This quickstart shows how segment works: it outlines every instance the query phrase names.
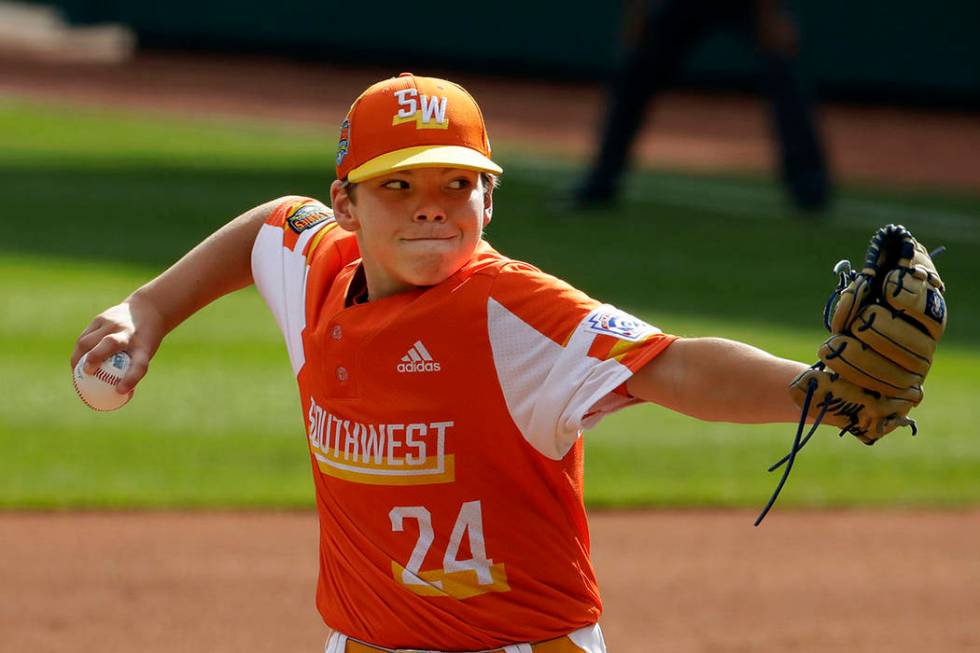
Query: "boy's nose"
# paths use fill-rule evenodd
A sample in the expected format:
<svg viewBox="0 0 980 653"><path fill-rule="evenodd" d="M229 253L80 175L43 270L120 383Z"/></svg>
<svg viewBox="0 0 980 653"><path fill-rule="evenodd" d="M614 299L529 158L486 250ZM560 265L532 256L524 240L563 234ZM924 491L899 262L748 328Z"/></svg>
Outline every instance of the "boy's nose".
<svg viewBox="0 0 980 653"><path fill-rule="evenodd" d="M443 223L447 220L445 210L437 206L431 205L419 207L416 211L413 218L415 222L426 223Z"/></svg>

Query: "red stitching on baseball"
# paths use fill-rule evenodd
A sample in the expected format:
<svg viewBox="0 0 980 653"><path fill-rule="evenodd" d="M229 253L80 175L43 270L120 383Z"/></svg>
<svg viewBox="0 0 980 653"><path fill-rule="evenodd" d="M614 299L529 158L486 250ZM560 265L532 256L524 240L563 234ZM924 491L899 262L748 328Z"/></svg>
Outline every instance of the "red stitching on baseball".
<svg viewBox="0 0 980 653"><path fill-rule="evenodd" d="M115 385L122 381L121 377L116 376L109 373L105 371L100 368L95 372L94 376L98 379L106 383L111 385Z"/></svg>
<svg viewBox="0 0 980 653"><path fill-rule="evenodd" d="M101 412L108 412L114 409L106 409L97 407L88 402L82 394L77 384L77 380L73 374L72 382L73 380L73 386L80 400L91 409ZM132 390L128 394L130 397L132 394Z"/></svg>
<svg viewBox="0 0 980 653"><path fill-rule="evenodd" d="M78 385L78 379L74 373L72 379L73 386L77 395L81 401L91 409L102 412L108 412L115 409L99 408L88 402L82 393ZM100 367L93 376L111 385L117 385L122 379L103 371ZM133 390L131 390L125 395L129 398L132 398ZM85 374L83 369L82 374Z"/></svg>

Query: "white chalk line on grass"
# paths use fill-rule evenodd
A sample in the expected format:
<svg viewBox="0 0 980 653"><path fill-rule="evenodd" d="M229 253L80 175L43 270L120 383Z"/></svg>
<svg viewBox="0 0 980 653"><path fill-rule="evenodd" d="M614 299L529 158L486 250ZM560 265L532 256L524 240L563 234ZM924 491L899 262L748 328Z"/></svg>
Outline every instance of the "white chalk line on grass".
<svg viewBox="0 0 980 653"><path fill-rule="evenodd" d="M790 207L780 190L774 188L754 187L730 181L692 177L687 178L646 176L640 177L633 176L624 186L624 195L630 199L670 206L707 210L745 218L766 220L809 219ZM895 203L862 199L842 198L834 202L832 211L812 218L815 224L849 228L875 228L889 222L911 224L917 234L949 239L950 243L957 242L980 243L980 214L906 206ZM537 161L529 158L509 165L509 169L518 169L525 176L550 188L557 194L567 187L579 167L568 163Z"/></svg>

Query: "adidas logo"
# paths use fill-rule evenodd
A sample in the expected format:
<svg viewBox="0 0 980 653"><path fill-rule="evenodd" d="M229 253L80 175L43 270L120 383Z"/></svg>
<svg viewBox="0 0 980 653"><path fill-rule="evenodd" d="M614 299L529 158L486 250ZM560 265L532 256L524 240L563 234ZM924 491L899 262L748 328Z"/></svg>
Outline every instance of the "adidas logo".
<svg viewBox="0 0 980 653"><path fill-rule="evenodd" d="M408 351L406 355L401 358L401 362L397 364L396 368L398 372L408 373L417 372L436 372L441 370L441 365L433 360L431 355L420 340L418 339Z"/></svg>

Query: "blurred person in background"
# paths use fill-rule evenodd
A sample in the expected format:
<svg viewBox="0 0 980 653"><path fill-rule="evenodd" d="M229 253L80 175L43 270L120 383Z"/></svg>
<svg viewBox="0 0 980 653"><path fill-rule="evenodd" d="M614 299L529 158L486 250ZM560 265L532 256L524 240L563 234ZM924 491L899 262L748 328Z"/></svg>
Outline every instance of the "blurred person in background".
<svg viewBox="0 0 980 653"><path fill-rule="evenodd" d="M597 153L588 172L573 190L570 200L572 208L585 209L609 206L616 200L621 178L627 166L632 145L642 125L647 106L654 97L670 85L693 49L702 39L719 29L733 30L750 39L759 58L762 85L769 97L772 123L779 143L782 180L794 204L802 210L817 211L827 206L832 190L824 153L813 114L796 69L799 35L795 22L779 0L633 0L627 4L625 39L627 50L626 57L609 91L607 109Z"/></svg>

